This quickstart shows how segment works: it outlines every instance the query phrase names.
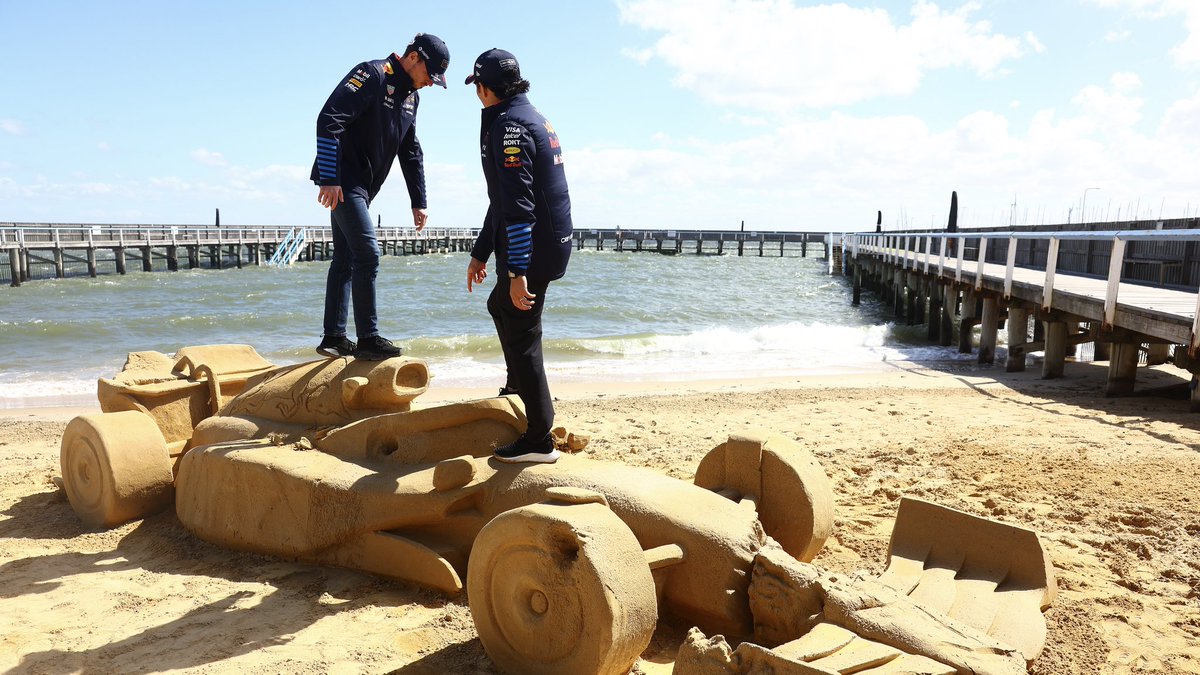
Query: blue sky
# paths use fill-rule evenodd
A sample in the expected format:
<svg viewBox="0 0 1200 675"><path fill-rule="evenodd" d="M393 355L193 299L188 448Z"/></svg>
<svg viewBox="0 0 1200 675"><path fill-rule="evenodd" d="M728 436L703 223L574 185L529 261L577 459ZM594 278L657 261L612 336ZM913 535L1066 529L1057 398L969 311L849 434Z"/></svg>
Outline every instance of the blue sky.
<svg viewBox="0 0 1200 675"><path fill-rule="evenodd" d="M423 89L418 131L425 151L431 226L472 227L480 223L486 204L477 151L479 103L463 80L476 54L498 46L516 53L532 86L531 99L553 122L563 141L577 227L668 227L827 230L872 228L877 208L889 228L944 225L951 190L958 190L964 227L1078 220L1085 193L1088 220L1200 215L1200 3L1196 0L886 0L821 4L796 0L528 0L524 2L356 3L350 12L316 2L0 2L0 222L208 224L219 206L223 224L315 225L328 222L310 180L316 115L328 94L355 64L401 50L418 30L438 34L451 48L450 89ZM396 171L371 209L387 224L411 223L402 176Z"/></svg>

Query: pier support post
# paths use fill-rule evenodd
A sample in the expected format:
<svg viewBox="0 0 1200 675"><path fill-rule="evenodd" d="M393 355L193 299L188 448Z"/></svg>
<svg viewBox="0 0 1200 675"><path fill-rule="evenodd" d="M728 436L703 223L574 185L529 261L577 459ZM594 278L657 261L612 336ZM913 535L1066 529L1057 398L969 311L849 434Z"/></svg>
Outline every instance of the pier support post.
<svg viewBox="0 0 1200 675"><path fill-rule="evenodd" d="M955 308L958 297L958 289L952 284L947 284L944 288L944 296L940 320L941 324L939 336L939 344L942 346L950 346L953 339L953 324Z"/></svg>
<svg viewBox="0 0 1200 675"><path fill-rule="evenodd" d="M19 287L22 283L20 259L19 249L13 248L9 250L9 262L11 279L10 283L12 287Z"/></svg>
<svg viewBox="0 0 1200 675"><path fill-rule="evenodd" d="M803 235L801 241L801 257L806 259L807 255L807 235Z"/></svg>
<svg viewBox="0 0 1200 675"><path fill-rule="evenodd" d="M126 262L125 249L122 247L118 247L114 249L114 254L117 273L121 275L126 275Z"/></svg>
<svg viewBox="0 0 1200 675"><path fill-rule="evenodd" d="M853 287L852 306L860 306L861 300L863 269L861 263L856 262L853 266Z"/></svg>
<svg viewBox="0 0 1200 675"><path fill-rule="evenodd" d="M981 334L977 362L980 364L989 365L994 363L995 350L997 341L999 307L997 298L989 296L983 299L981 322Z"/></svg>
<svg viewBox="0 0 1200 675"><path fill-rule="evenodd" d="M928 300L928 291L930 284L928 279L922 277L918 279L917 286L915 309L915 314L912 323L916 325L924 324L926 321L926 304Z"/></svg>
<svg viewBox="0 0 1200 675"><path fill-rule="evenodd" d="M142 270L145 272L149 272L153 271L152 264L152 250L150 246L141 247L142 257Z"/></svg>
<svg viewBox="0 0 1200 675"><path fill-rule="evenodd" d="M168 270L173 272L178 270L177 250L177 246L172 245L167 247L167 266Z"/></svg>
<svg viewBox="0 0 1200 675"><path fill-rule="evenodd" d="M937 280L929 280L929 289L928 298L929 306L927 318L927 339L932 342L940 342L940 330L942 322L941 315L942 300L944 296Z"/></svg>
<svg viewBox="0 0 1200 675"><path fill-rule="evenodd" d="M1108 375L1105 390L1105 397L1112 397L1128 395L1133 393L1135 383L1140 343L1122 342L1116 342L1112 344L1113 350L1112 357L1109 362Z"/></svg>
<svg viewBox="0 0 1200 675"><path fill-rule="evenodd" d="M1148 345L1147 360L1147 365L1161 365L1169 362L1170 358L1170 345L1165 343L1152 343Z"/></svg>
<svg viewBox="0 0 1200 675"><path fill-rule="evenodd" d="M892 281L892 294L893 314L895 318L899 319L904 317L904 307L905 303L904 294L904 272L897 270L893 272Z"/></svg>
<svg viewBox="0 0 1200 675"><path fill-rule="evenodd" d="M976 293L972 290L963 291L959 321L959 339L958 352L969 355L973 346L973 328L976 323Z"/></svg>
<svg viewBox="0 0 1200 675"><path fill-rule="evenodd" d="M1022 307L1010 306L1008 312L1008 322L1007 326L1008 344L1006 363L1006 372L1024 372L1025 368L1026 345L1028 341L1028 310Z"/></svg>
<svg viewBox="0 0 1200 675"><path fill-rule="evenodd" d="M87 264L89 276L93 278L97 277L96 256L96 251L94 247L89 245L87 252Z"/></svg>
<svg viewBox="0 0 1200 675"><path fill-rule="evenodd" d="M237 244L230 244L229 247L230 254L234 257L236 269L242 269L242 253L241 246Z"/></svg>
<svg viewBox="0 0 1200 675"><path fill-rule="evenodd" d="M1045 321L1045 344L1042 374L1042 379L1053 379L1062 377L1064 373L1067 344L1067 323L1060 320Z"/></svg>
<svg viewBox="0 0 1200 675"><path fill-rule="evenodd" d="M199 245L191 245L186 247L188 258L188 265L189 269L196 269L199 265Z"/></svg>

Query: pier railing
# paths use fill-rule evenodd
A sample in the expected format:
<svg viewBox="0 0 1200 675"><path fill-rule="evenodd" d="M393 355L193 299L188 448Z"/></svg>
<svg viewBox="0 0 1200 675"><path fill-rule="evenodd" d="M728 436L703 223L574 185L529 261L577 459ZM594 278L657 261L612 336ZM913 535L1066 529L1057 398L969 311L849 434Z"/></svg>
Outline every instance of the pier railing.
<svg viewBox="0 0 1200 675"><path fill-rule="evenodd" d="M1056 285L1063 275L1099 279L1106 283L1103 298L1103 323L1106 328L1113 326L1123 283L1188 292L1195 296L1190 315L1179 311L1176 315L1191 321L1191 337L1186 343L1193 357L1200 351L1200 262L1195 256L1196 242L1200 242L1200 229L1046 232L1031 231L854 233L841 235L842 247L848 256L873 255L901 271L911 270L973 286L978 292L989 278L1002 282L1004 300L1012 297L1014 278L1018 270L1034 270L1040 272L1041 308L1048 312L1052 307Z"/></svg>
<svg viewBox="0 0 1200 675"><path fill-rule="evenodd" d="M56 278L114 272L125 275L128 257L144 271L159 269L242 267L244 262L254 265L263 264L279 251L294 227L249 226L133 225L0 223L0 278L14 286L35 278ZM411 227L388 227L375 230L382 254L401 255L470 250L479 231L471 228L426 228L420 232ZM305 238L295 255L304 260L326 260L332 253L333 233L329 226L305 228Z"/></svg>

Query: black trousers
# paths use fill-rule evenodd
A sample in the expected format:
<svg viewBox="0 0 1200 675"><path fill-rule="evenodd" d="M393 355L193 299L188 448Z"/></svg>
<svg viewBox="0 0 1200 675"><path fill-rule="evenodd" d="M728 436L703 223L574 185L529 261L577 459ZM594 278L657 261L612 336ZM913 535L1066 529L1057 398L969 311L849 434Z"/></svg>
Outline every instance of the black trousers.
<svg viewBox="0 0 1200 675"><path fill-rule="evenodd" d="M528 423L526 437L537 441L549 434L554 418L554 410L543 363L541 315L545 306L548 283L528 281L529 291L536 296L531 310L520 310L514 306L510 298L510 279L505 275L499 275L487 303L488 310L494 321L505 359L507 374L506 387L516 388L525 407Z"/></svg>

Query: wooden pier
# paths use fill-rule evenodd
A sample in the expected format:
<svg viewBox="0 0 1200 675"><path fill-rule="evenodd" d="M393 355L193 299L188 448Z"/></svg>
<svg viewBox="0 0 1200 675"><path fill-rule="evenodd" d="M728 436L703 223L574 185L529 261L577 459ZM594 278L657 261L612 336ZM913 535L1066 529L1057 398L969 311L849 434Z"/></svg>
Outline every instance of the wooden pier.
<svg viewBox="0 0 1200 675"><path fill-rule="evenodd" d="M1172 364L1191 374L1191 410L1200 412L1200 296L1195 278L1200 259L1192 259L1200 229L1140 229L1132 230L1054 232L1016 231L960 232L955 233L920 231L839 235L847 275L853 276L853 302L857 304L864 286L875 291L894 309L894 316L911 324L928 324L928 338L948 347L957 339L960 353L977 349L979 364L994 363L999 328L1008 328L1007 371L1024 371L1028 353L1042 352L1042 378L1062 377L1065 361L1078 345L1092 343L1096 360L1110 363L1105 393L1110 397L1133 394L1138 364ZM979 345L973 344L974 327L979 326Z"/></svg>
<svg viewBox="0 0 1200 675"><path fill-rule="evenodd" d="M297 228L277 227L253 227L0 224L0 279L7 279L12 286L37 278L58 278L106 273L124 274L130 271L146 271L206 268L218 269L265 264ZM469 251L477 235L478 230L428 228L420 234L412 228L379 228L377 235L383 255L415 255L427 253ZM303 228L305 238L296 252L298 261L328 260L332 252L332 232L329 227Z"/></svg>
<svg viewBox="0 0 1200 675"><path fill-rule="evenodd" d="M643 229L630 230L621 229L593 229L589 230L576 230L573 236L577 249L591 248L602 250L657 253L667 255L694 254L698 255L777 256L807 257L810 247L818 248L823 256L829 257L828 234L815 232L747 231Z"/></svg>
<svg viewBox="0 0 1200 675"><path fill-rule="evenodd" d="M175 271L179 269L220 269L265 264L302 231L304 240L294 253L296 261L328 260L332 251L332 230L328 227L298 228L280 227L36 224L0 223L0 284L7 280L13 287L34 279L123 274L132 271ZM676 254L807 257L812 249L828 259L830 253L829 234L810 232L762 232L664 229L614 230L576 230L572 239L577 249L591 248L624 252L652 252L667 255ZM412 228L377 228L377 235L383 255L417 255L427 253L470 251L480 230L471 228L427 229L419 234Z"/></svg>

